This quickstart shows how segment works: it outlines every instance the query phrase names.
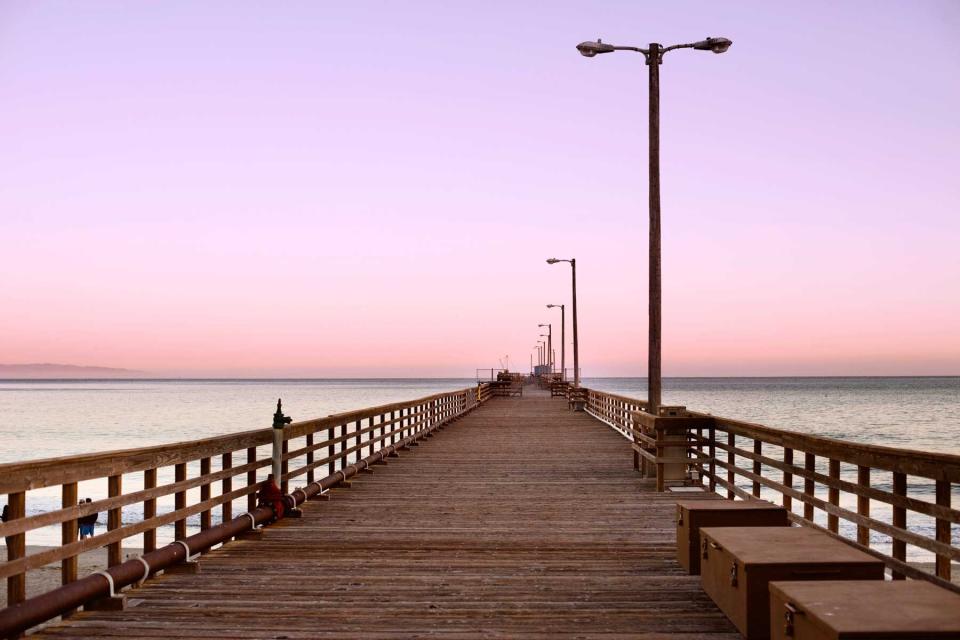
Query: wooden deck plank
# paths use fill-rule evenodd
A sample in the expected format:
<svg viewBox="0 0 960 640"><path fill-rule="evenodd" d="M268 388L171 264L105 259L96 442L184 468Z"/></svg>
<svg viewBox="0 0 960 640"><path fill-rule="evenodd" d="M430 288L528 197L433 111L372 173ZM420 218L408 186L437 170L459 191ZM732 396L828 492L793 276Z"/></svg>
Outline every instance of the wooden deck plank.
<svg viewBox="0 0 960 640"><path fill-rule="evenodd" d="M653 638L734 640L737 632L701 591L698 578L685 575L674 560L673 495L655 492L651 481L641 479L632 469L630 448L622 437L586 414L568 411L564 400L529 391L522 398L498 398L450 426L415 450L356 479L351 487L332 490L332 501L305 504L303 519L282 521L270 527L259 541L236 541L203 557L201 574L162 576L127 594L135 606L120 612L81 613L34 636L44 638L365 638L431 637L452 640L467 638Z"/></svg>

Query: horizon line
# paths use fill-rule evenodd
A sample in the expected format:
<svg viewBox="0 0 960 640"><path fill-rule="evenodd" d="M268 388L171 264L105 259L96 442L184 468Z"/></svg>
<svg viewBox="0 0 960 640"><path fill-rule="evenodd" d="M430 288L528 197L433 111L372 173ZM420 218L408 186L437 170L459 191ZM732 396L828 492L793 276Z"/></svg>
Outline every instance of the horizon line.
<svg viewBox="0 0 960 640"><path fill-rule="evenodd" d="M340 380L345 381L368 380L468 380L482 381L473 376L415 376L411 377L391 376L332 376L324 377L278 376L233 377L229 376L171 376L163 377L141 376L118 376L114 377L0 377L0 382L64 382L79 381L102 382L131 381L278 381L321 381ZM791 375L709 375L663 376L663 380L670 379L825 379L848 378L886 379L909 378L960 378L960 373L952 374L895 374L879 375L857 374ZM621 375L608 376L598 375L596 376L582 376L580 380L595 379L647 379L646 375L625 376Z"/></svg>

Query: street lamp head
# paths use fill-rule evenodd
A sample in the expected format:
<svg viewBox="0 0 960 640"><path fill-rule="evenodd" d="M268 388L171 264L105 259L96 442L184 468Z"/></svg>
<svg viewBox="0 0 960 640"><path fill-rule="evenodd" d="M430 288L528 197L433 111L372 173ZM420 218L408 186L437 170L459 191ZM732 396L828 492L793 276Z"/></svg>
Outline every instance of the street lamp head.
<svg viewBox="0 0 960 640"><path fill-rule="evenodd" d="M732 44L732 41L726 38L720 37L708 37L708 38L693 45L693 48L697 50L709 50L717 54L726 52Z"/></svg>
<svg viewBox="0 0 960 640"><path fill-rule="evenodd" d="M555 264L561 261L555 258L551 258L546 260L546 262L549 264Z"/></svg>
<svg viewBox="0 0 960 640"><path fill-rule="evenodd" d="M599 37L596 42L588 41L582 42L576 46L577 50L585 57L593 57L599 54L612 52L616 49L611 45L603 43Z"/></svg>
<svg viewBox="0 0 960 640"><path fill-rule="evenodd" d="M554 308L559 307L562 305L551 304L547 304L546 307L549 308Z"/></svg>

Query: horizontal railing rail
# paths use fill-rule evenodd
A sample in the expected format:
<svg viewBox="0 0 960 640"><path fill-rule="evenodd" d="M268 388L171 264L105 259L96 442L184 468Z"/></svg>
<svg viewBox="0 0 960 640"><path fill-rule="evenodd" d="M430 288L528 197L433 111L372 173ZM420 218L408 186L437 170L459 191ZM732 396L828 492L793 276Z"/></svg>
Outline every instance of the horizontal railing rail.
<svg viewBox="0 0 960 640"><path fill-rule="evenodd" d="M273 461L273 429L267 428L197 440L150 447L11 463L0 465L0 493L7 494L7 521L0 524L0 535L6 539L7 559L0 564L0 578L7 578L7 605L12 606L25 601L28 573L55 562L61 562L61 584L68 585L78 580L78 555L102 548L107 548L106 568L123 564L123 540L142 534L144 555L156 551L158 527L173 524L173 540L187 539L188 517L197 520L201 533L214 525L214 509L223 524L234 520L235 501L244 501L248 515L257 508L257 493ZM492 398L491 384L481 383L476 387L294 423L283 428L281 491L287 496L289 483L302 478L308 485L340 473L342 482L349 474L343 471L367 456L402 443L407 444ZM27 554L26 537L31 531L60 524L61 545ZM60 486L60 509L49 509L26 515L31 492ZM106 530L78 540L78 519L107 512ZM106 482L106 497L78 504L80 482ZM124 492L124 484L135 485L134 490ZM173 506L162 510L164 498ZM123 512L137 506L138 514Z"/></svg>
<svg viewBox="0 0 960 640"><path fill-rule="evenodd" d="M793 523L817 528L885 561L894 579L921 578L959 592L960 587L951 583L952 563L960 561L960 511L952 505L960 490L960 455L906 449L848 441L784 430L672 407L661 407L658 417L646 412L645 402L590 389L588 412L630 438L633 443L635 468L656 470L657 488L663 490L669 477L666 472L671 465L689 471L682 476L686 484L697 484L732 499L767 499L784 505ZM933 563L907 562L910 546L929 555Z"/></svg>

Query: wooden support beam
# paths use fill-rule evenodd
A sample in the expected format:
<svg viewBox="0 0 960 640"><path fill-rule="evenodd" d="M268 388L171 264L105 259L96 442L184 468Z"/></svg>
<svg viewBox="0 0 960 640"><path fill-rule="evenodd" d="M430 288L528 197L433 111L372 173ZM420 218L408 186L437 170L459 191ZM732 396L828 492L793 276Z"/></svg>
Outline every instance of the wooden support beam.
<svg viewBox="0 0 960 640"><path fill-rule="evenodd" d="M949 508L951 507L951 482L944 480L938 480L936 483L936 502L938 506ZM942 518L937 518L936 523L936 541L951 545L951 524L949 520ZM936 559L936 575L944 580L951 581L951 561L950 557L944 554L937 554Z"/></svg>
<svg viewBox="0 0 960 640"><path fill-rule="evenodd" d="M175 539L179 540L186 537L186 519L180 518L175 521ZM184 481L187 477L187 463L175 464L175 482ZM186 507L186 491L179 491L174 494L175 498L175 510L180 510Z"/></svg>
<svg viewBox="0 0 960 640"><path fill-rule="evenodd" d="M858 485L865 488L869 488L871 484L871 471L869 467L862 466L858 466ZM857 502L857 514L866 517L870 517L870 501L869 497L862 495L858 495ZM857 529L857 543L869 547L870 545L870 531L868 527L864 525L858 524Z"/></svg>
<svg viewBox="0 0 960 640"><path fill-rule="evenodd" d="M107 546L108 558L107 563L109 568L119 564L123 561L122 554L122 539L112 543ZM121 528L122 522L122 508L118 508L110 509L107 514L107 529L110 531ZM113 475L108 478L108 497L116 497L122 494L122 475Z"/></svg>
<svg viewBox="0 0 960 640"><path fill-rule="evenodd" d="M65 585L75 581L78 576L78 559L76 555L61 560L61 584ZM77 482L62 484L61 504L64 509L78 504L78 487ZM78 540L78 522L75 518L61 523L61 539L63 546Z"/></svg>
<svg viewBox="0 0 960 640"><path fill-rule="evenodd" d="M233 510L232 512L233 501L226 501L221 507L221 522L229 522L233 517ZM221 494L227 494L233 491L233 476L225 476L221 482ZM221 458L221 469L232 469L232 452L225 452Z"/></svg>
<svg viewBox="0 0 960 640"><path fill-rule="evenodd" d="M804 456L804 470L811 473L815 471L816 465L816 459L814 454L807 452ZM804 480L804 495L808 497L815 497L815 481L808 475ZM812 503L808 501L804 501L803 518L812 522L814 519L814 508Z"/></svg>
<svg viewBox="0 0 960 640"><path fill-rule="evenodd" d="M208 508L200 512L200 526L201 530L209 529L211 525L211 512ZM211 461L210 457L203 457L200 462L200 473L201 477L208 476L211 472ZM208 481L200 486L200 498L202 502L210 500L211 495L211 489Z"/></svg>
<svg viewBox="0 0 960 640"><path fill-rule="evenodd" d="M840 476L840 461L835 459L829 459L828 473L831 480L839 480ZM835 507L839 507L839 490L837 486L831 485L828 489L828 502ZM834 513L828 513L828 530L836 534L839 529L839 517Z"/></svg>
<svg viewBox="0 0 960 640"><path fill-rule="evenodd" d="M143 540L144 552L148 553L156 549L156 529L151 528L143 533ZM157 470L154 468L144 470L144 479L143 484L145 490L157 488ZM147 498L143 503L144 520L148 520L156 516L156 498Z"/></svg>
<svg viewBox="0 0 960 640"><path fill-rule="evenodd" d="M893 494L899 496L906 496L907 492L907 487L906 474L897 472L892 473L893 481ZM906 529L906 509L902 507L893 506L892 513L892 523L894 527ZM892 542L892 555L894 559L904 562L906 561L906 542L894 539ZM902 579L906 578L905 574L893 570L892 575L894 580Z"/></svg>

